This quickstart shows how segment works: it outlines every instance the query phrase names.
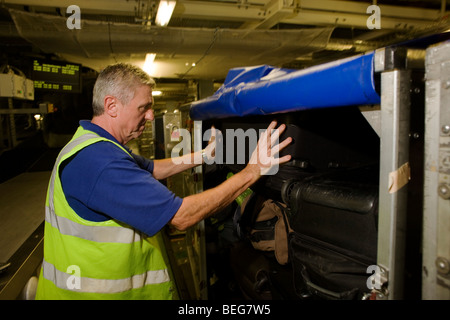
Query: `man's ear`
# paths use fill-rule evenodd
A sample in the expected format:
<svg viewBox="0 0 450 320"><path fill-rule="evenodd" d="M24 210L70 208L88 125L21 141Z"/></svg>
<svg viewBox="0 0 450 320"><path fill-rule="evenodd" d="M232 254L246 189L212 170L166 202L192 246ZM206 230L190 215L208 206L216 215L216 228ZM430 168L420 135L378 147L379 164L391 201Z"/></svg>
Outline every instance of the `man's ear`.
<svg viewBox="0 0 450 320"><path fill-rule="evenodd" d="M106 113L112 117L114 117L114 119L117 115L117 107L118 109L117 102L118 102L116 97L108 95L104 97L104 108Z"/></svg>

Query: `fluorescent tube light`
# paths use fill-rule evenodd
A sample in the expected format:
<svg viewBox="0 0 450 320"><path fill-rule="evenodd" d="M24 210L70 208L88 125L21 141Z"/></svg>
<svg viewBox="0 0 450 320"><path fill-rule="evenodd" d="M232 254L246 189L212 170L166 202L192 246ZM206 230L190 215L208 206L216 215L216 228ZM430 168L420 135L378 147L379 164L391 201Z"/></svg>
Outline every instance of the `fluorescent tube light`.
<svg viewBox="0 0 450 320"><path fill-rule="evenodd" d="M154 62L156 55L155 53L147 53L146 55L144 64L143 69L147 74L151 75L152 71L153 62Z"/></svg>
<svg viewBox="0 0 450 320"><path fill-rule="evenodd" d="M176 4L176 1L173 1L161 0L159 4L159 5L156 17L156 21L155 21L158 26L163 26L161 27L167 26L169 22Z"/></svg>

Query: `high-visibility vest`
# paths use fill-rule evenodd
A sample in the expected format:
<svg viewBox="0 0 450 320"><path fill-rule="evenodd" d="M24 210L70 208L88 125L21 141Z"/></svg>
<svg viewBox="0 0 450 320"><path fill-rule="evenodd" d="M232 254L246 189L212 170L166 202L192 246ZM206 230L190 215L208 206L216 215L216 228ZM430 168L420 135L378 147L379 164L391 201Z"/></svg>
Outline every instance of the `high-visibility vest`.
<svg viewBox="0 0 450 320"><path fill-rule="evenodd" d="M100 222L89 221L82 218L69 206L63 191L59 174L59 168L63 162L87 146L100 141L110 141L129 154L121 145L84 129L80 126L72 139L61 151L56 161L48 187L45 210L44 257L38 283L36 299L173 299L178 298L175 286L171 279L171 274L161 232L150 237L125 224L112 219Z"/></svg>

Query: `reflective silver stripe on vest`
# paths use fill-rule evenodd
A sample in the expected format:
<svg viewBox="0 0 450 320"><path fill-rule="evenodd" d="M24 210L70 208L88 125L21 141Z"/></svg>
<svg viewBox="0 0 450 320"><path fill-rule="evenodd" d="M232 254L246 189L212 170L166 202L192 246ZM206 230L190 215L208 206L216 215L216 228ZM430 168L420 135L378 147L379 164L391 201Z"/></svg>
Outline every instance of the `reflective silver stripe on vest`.
<svg viewBox="0 0 450 320"><path fill-rule="evenodd" d="M131 228L103 226L88 226L77 223L67 218L56 215L55 213L53 200L54 196L54 188L57 171L62 158L78 145L92 138L98 138L96 134L87 133L75 139L65 146L57 158L52 174L49 187L49 204L45 209L45 220L60 231L61 234L75 236L80 238L97 242L127 243L131 243L142 240L141 239L140 233Z"/></svg>
<svg viewBox="0 0 450 320"><path fill-rule="evenodd" d="M133 289L141 288L147 285L164 283L170 281L168 273L166 269L162 270L150 271L139 275L135 275L129 278L113 280L109 279L97 279L82 277L83 270L80 270L79 277L74 274L68 274L57 269L51 264L43 260L43 277L53 282L57 287L62 289L85 293L118 293L127 291Z"/></svg>
<svg viewBox="0 0 450 320"><path fill-rule="evenodd" d="M88 226L79 224L69 219L51 213L50 208L46 205L45 216L45 220L53 226L58 229L61 234L73 236L87 240L98 242L123 243L131 243L142 240L141 239L140 233L130 228L120 227L98 226Z"/></svg>

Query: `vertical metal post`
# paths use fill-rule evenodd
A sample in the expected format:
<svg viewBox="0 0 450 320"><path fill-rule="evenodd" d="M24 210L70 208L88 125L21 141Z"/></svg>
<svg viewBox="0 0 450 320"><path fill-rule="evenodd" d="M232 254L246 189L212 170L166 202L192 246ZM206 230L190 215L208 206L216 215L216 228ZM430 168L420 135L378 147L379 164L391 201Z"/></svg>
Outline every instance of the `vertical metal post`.
<svg viewBox="0 0 450 320"><path fill-rule="evenodd" d="M9 132L10 142L10 147L12 148L16 147L17 143L17 139L15 122L14 113L11 112L11 114L9 114ZM12 110L14 108L13 105L13 98L8 98L8 109Z"/></svg>
<svg viewBox="0 0 450 320"><path fill-rule="evenodd" d="M5 148L4 138L3 131L4 133L3 124L3 115L0 114L0 153L1 155L1 150Z"/></svg>
<svg viewBox="0 0 450 320"><path fill-rule="evenodd" d="M380 174L379 197L378 248L377 262L381 272L382 282L384 286L377 294L377 299L403 299L404 276L405 244L406 212L407 206L407 190L405 186L409 180L409 137L410 115L410 71L398 68L397 60L399 52L383 50L376 53L376 64L382 60L381 75L381 125L380 148Z"/></svg>
<svg viewBox="0 0 450 320"><path fill-rule="evenodd" d="M200 262L199 271L199 276L200 280L204 285L200 285L200 295L199 299L206 300L208 296L207 285L207 271L206 250L205 227L205 223L206 222L202 221L197 224L197 230L199 235L198 239L200 252L199 253L199 264ZM199 80L198 85L198 99L202 99L208 97L214 93L214 85L213 81L203 80ZM194 151L198 151L202 149L203 133L203 125L202 121L194 121L194 140L194 148L193 146ZM195 168L196 174L200 177L197 183L198 187L197 192L203 192L203 182L202 165Z"/></svg>
<svg viewBox="0 0 450 320"><path fill-rule="evenodd" d="M202 219L197 225L199 246L199 264L200 262L199 271L199 276L201 284L205 284L200 286L200 294L199 299L204 300L208 299L207 282L208 284L207 273L206 248L205 231L205 223ZM194 151L202 150L202 140L203 134L202 125L202 121L194 121ZM197 188L196 192L201 193L203 190L203 183L202 166L197 166L194 170L199 178L197 182Z"/></svg>
<svg viewBox="0 0 450 320"><path fill-rule="evenodd" d="M426 56L426 94L425 117L425 153L424 188L423 247L422 284L422 299L450 299L450 107L450 41L427 48Z"/></svg>

